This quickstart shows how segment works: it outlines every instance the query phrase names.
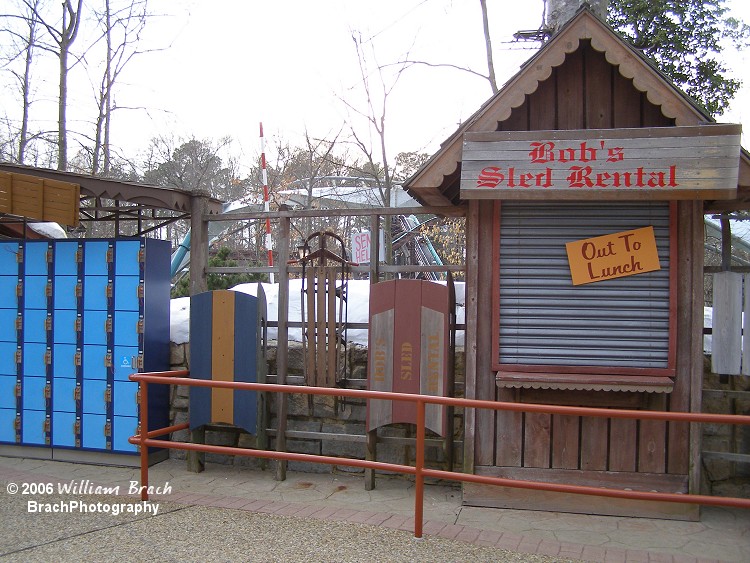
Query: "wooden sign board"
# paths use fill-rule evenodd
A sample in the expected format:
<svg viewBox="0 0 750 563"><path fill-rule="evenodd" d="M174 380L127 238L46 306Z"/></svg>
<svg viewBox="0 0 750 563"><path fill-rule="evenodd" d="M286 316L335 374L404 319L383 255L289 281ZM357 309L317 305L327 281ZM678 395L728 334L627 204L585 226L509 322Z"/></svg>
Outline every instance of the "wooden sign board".
<svg viewBox="0 0 750 563"><path fill-rule="evenodd" d="M462 199L631 199L669 200L684 199L730 199L735 197L738 183L741 125L706 125L702 126L622 129L464 133L460 193Z"/></svg>
<svg viewBox="0 0 750 563"><path fill-rule="evenodd" d="M80 201L80 186L76 184L22 174L0 172L0 213L6 213L43 221L55 222L64 225L75 226L79 225Z"/></svg>
<svg viewBox="0 0 750 563"><path fill-rule="evenodd" d="M443 396L447 393L447 376L449 303L448 288L441 284L419 280L402 279L377 283L372 286L370 296L370 326L368 372L368 390ZM367 410L367 427L368 431L387 424L402 423L417 424L416 403L403 401L369 400ZM425 412L425 426L440 436L446 436L446 423L443 406L427 404Z"/></svg>
<svg viewBox="0 0 750 563"><path fill-rule="evenodd" d="M262 320L266 313L265 295L259 286L257 297L238 292L226 290L209 291L191 296L190 327L190 377L196 379L243 382L265 382L265 361L261 347ZM210 423L222 423L235 425L251 433L256 433L258 413L256 392L225 388L191 387L189 400L191 430Z"/></svg>
<svg viewBox="0 0 750 563"><path fill-rule="evenodd" d="M653 227L646 227L567 243L566 247L573 285L579 285L659 270L660 266Z"/></svg>

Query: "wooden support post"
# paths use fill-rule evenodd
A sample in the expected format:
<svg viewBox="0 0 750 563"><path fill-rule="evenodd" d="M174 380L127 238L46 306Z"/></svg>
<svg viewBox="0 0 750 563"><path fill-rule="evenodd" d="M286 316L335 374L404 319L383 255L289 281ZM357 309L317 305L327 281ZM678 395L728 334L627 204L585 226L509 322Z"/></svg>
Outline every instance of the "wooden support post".
<svg viewBox="0 0 750 563"><path fill-rule="evenodd" d="M279 255L278 266L278 281L279 285L278 300L277 369L277 384L286 384L286 379L288 367L288 325L289 287L288 266L290 238L290 217L281 217L280 222L280 234L278 242ZM276 438L276 451L281 452L286 451L287 407L287 394L280 392L277 396L277 410L278 426ZM287 463L285 460L277 460L275 479L283 482L286 478Z"/></svg>
<svg viewBox="0 0 750 563"><path fill-rule="evenodd" d="M370 229L371 233L371 241L370 264L370 271L369 273L371 286L379 281L379 262L380 258L379 237L379 230L380 216L376 214L371 217ZM377 428L367 432L366 452L365 459L369 461L375 461L377 457ZM365 489L369 491L375 489L375 470L367 468L364 470L365 484Z"/></svg>
<svg viewBox="0 0 750 563"><path fill-rule="evenodd" d="M189 270L190 282L189 290L191 296L207 291L206 267L208 259L208 222L204 220L204 214L207 209L207 195L198 194L191 197L191 235L190 266ZM189 471L200 472L205 469L205 453L189 450L187 454L187 466ZM201 427L191 432L191 442L205 444L205 429Z"/></svg>
<svg viewBox="0 0 750 563"><path fill-rule="evenodd" d="M195 295L199 293L207 291L207 284L206 269L208 258L208 222L204 218L208 205L208 196L203 194L199 194L191 197L191 219L190 278L190 295Z"/></svg>
<svg viewBox="0 0 750 563"><path fill-rule="evenodd" d="M199 473L205 471L205 452L201 452L193 450L187 450L187 468L189 472ZM202 426L190 432L190 440L192 443L205 444L205 426Z"/></svg>

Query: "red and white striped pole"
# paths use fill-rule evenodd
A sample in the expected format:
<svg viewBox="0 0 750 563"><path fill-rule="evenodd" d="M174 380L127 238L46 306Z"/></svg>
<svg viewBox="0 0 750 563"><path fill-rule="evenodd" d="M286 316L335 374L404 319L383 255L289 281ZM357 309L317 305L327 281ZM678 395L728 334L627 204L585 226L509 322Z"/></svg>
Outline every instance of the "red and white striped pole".
<svg viewBox="0 0 750 563"><path fill-rule="evenodd" d="M269 202L269 191L267 177L265 151L265 144L262 121L260 124L261 158L262 177L264 200L264 211L268 212L270 211ZM270 219L266 217L265 226L265 246L267 250L267 259L269 267L273 267L273 258L272 245L271 226ZM270 283L274 284L274 276L273 272L270 272Z"/></svg>

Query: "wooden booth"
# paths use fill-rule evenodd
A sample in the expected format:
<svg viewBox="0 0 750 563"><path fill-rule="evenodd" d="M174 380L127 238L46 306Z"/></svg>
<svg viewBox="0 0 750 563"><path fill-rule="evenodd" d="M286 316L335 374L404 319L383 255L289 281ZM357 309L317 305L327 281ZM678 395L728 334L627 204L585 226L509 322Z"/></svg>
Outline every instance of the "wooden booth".
<svg viewBox="0 0 750 563"><path fill-rule="evenodd" d="M477 111L404 186L411 196L428 205L467 206L466 398L527 403L670 411L701 411L702 366L704 213L708 209L747 207L749 156L740 147L740 126L717 124L585 7L558 32L503 88ZM464 457L467 472L515 479L674 493L700 492L700 426L677 423L479 410L466 412ZM465 484L464 503L471 505L686 519L698 518L698 506L627 500Z"/></svg>

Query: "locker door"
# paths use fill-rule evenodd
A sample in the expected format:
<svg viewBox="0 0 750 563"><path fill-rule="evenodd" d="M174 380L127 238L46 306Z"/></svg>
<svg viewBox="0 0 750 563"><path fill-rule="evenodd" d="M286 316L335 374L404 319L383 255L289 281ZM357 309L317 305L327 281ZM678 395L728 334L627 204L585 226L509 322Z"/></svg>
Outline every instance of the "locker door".
<svg viewBox="0 0 750 563"><path fill-rule="evenodd" d="M11 375L0 375L0 408L6 408L14 410L16 409L16 387L18 382L17 378Z"/></svg>
<svg viewBox="0 0 750 563"><path fill-rule="evenodd" d="M17 264L17 258L19 247L18 242L8 242L4 241L0 243L0 264L4 265L3 270L9 270L11 264Z"/></svg>
<svg viewBox="0 0 750 563"><path fill-rule="evenodd" d="M140 316L137 311L116 311L114 315L114 341L117 345L124 346L132 346L137 347L139 343L138 336L139 338L138 327Z"/></svg>
<svg viewBox="0 0 750 563"><path fill-rule="evenodd" d="M17 292L19 281L18 275L0 275L0 308L17 310L18 306L18 299ZM6 267L5 263L0 262L0 266ZM9 269L7 270L3 270L2 273L6 273Z"/></svg>
<svg viewBox="0 0 750 563"><path fill-rule="evenodd" d="M139 292L140 278L137 276L119 276L115 279L114 290L114 300L115 310L122 311L139 311L142 307L141 299L139 297Z"/></svg>
<svg viewBox="0 0 750 563"><path fill-rule="evenodd" d="M124 452L136 452L138 447L128 442L128 438L136 434L138 429L138 421L137 417L119 416L115 416L113 424L113 435L112 448L117 451Z"/></svg>
<svg viewBox="0 0 750 563"><path fill-rule="evenodd" d="M76 260L76 254L80 244L76 241L55 241L54 246L54 270L55 276L77 276L78 272L78 264Z"/></svg>
<svg viewBox="0 0 750 563"><path fill-rule="evenodd" d="M54 280L54 287L53 294L54 308L58 310L64 309L73 310L77 309L78 303L78 299L76 295L76 286L79 279L75 276L69 276L56 276Z"/></svg>
<svg viewBox="0 0 750 563"><path fill-rule="evenodd" d="M17 310L13 309L0 309L0 341L16 343L18 337L16 328Z"/></svg>
<svg viewBox="0 0 750 563"><path fill-rule="evenodd" d="M55 378L53 382L53 390L52 405L53 411L66 412L75 413L77 404L76 397L76 391L77 383L75 379L65 378Z"/></svg>
<svg viewBox="0 0 750 563"><path fill-rule="evenodd" d="M52 446L59 447L76 447L76 437L75 433L76 425L76 414L73 412L64 412L54 411L52 415Z"/></svg>
<svg viewBox="0 0 750 563"><path fill-rule="evenodd" d="M106 346L94 345L88 345L83 348L83 359L82 370L84 379L107 379L107 369L106 362L107 350Z"/></svg>
<svg viewBox="0 0 750 563"><path fill-rule="evenodd" d="M113 355L114 377L115 381L128 381L131 374L139 371L137 364L139 357L139 352L137 347L119 346L115 346Z"/></svg>
<svg viewBox="0 0 750 563"><path fill-rule="evenodd" d="M22 314L23 320L24 342L47 343L47 336L46 323L48 314L46 309L25 309Z"/></svg>
<svg viewBox="0 0 750 563"><path fill-rule="evenodd" d="M129 276L139 276L140 269L139 256L141 245L140 240L126 241L120 240L115 242L115 273L118 277L122 275Z"/></svg>
<svg viewBox="0 0 750 563"><path fill-rule="evenodd" d="M74 310L55 310L53 314L53 343L76 344L77 338L76 326L77 312Z"/></svg>
<svg viewBox="0 0 750 563"><path fill-rule="evenodd" d="M83 301L85 310L107 310L108 306L107 287L110 280L105 276L86 276L83 282Z"/></svg>
<svg viewBox="0 0 750 563"><path fill-rule="evenodd" d="M108 241L86 241L84 244L84 272L86 276L108 276L108 271L107 253L109 248Z"/></svg>
<svg viewBox="0 0 750 563"><path fill-rule="evenodd" d="M102 450L106 449L106 416L94 414L83 414L82 419L82 448L98 449Z"/></svg>
<svg viewBox="0 0 750 563"><path fill-rule="evenodd" d="M84 379L82 386L82 412L86 414L99 414L106 415L108 403L106 400L107 386L107 382L103 380L88 380Z"/></svg>
<svg viewBox="0 0 750 563"><path fill-rule="evenodd" d="M17 371L16 353L19 348L15 342L6 342L0 341L0 375L16 375Z"/></svg>
<svg viewBox="0 0 750 563"><path fill-rule="evenodd" d="M73 344L66 344L54 344L53 349L53 371L55 379L60 378L66 378L75 379L77 373L76 358L77 347Z"/></svg>
<svg viewBox="0 0 750 563"><path fill-rule="evenodd" d="M46 377L46 366L45 355L47 351L47 346L43 343L31 343L27 342L23 344L23 376Z"/></svg>
<svg viewBox="0 0 750 563"><path fill-rule="evenodd" d="M46 411L45 387L48 381L43 377L24 377L22 380L22 387L21 391L22 407L25 410L33 410Z"/></svg>
<svg viewBox="0 0 750 563"><path fill-rule="evenodd" d="M15 422L17 414L16 409L12 409L0 408L0 442L7 443L16 443Z"/></svg>
<svg viewBox="0 0 750 563"><path fill-rule="evenodd" d="M48 304L47 289L48 278L46 276L32 275L28 275L24 277L23 285L24 309L47 309Z"/></svg>
<svg viewBox="0 0 750 563"><path fill-rule="evenodd" d="M31 410L24 410L22 413L22 443L29 445L46 445L45 424L47 420L47 416L45 411Z"/></svg>
<svg viewBox="0 0 750 563"><path fill-rule="evenodd" d="M117 415L138 417L138 383L130 381L114 381L114 394L113 399L114 411Z"/></svg>
<svg viewBox="0 0 750 563"><path fill-rule="evenodd" d="M83 312L83 340L84 344L94 344L107 345L107 333L106 331L108 314L106 310L87 310Z"/></svg>
<svg viewBox="0 0 750 563"><path fill-rule="evenodd" d="M24 250L23 267L26 276L42 276L47 277L48 271L47 255L49 248L49 242L44 242L26 241Z"/></svg>

